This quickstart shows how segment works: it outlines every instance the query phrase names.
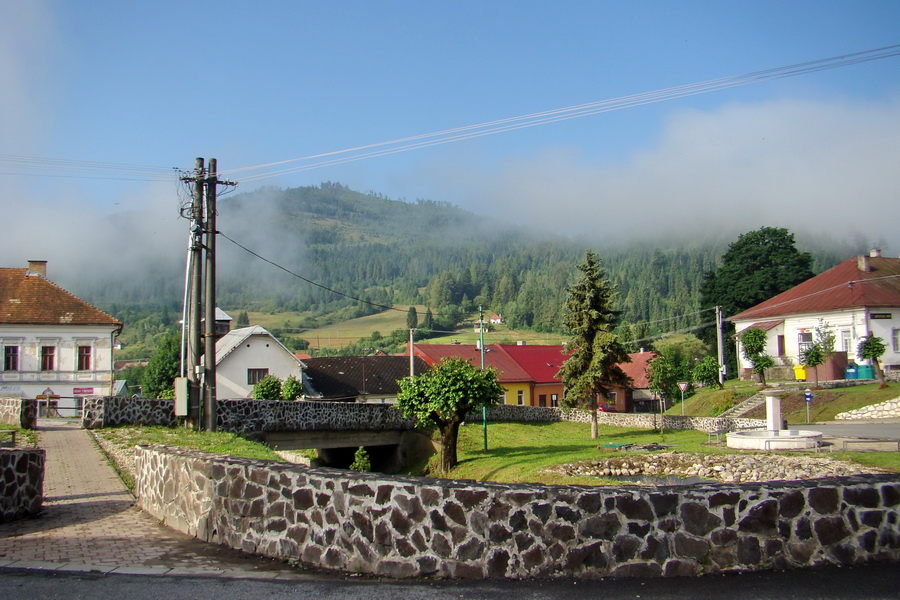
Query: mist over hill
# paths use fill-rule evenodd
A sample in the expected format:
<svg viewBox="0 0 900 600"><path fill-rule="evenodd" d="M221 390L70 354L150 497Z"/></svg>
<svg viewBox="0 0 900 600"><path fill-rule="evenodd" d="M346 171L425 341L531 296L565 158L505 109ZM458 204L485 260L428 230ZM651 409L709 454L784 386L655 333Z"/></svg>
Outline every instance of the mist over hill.
<svg viewBox="0 0 900 600"><path fill-rule="evenodd" d="M707 237L643 236L638 218L629 241L610 241L600 222L591 234L569 237L508 224L496 218L485 218L448 203L393 200L373 192L362 193L331 182L315 186L285 189L267 188L224 196L219 200L218 304L227 311L309 311L311 319L328 314L331 320L371 314L393 304L424 304L438 314L457 319L481 305L488 311L501 314L515 327L558 332L566 287L574 281L576 268L590 247L601 257L609 277L617 284L623 320L633 323L666 321L642 327L640 334L674 330L704 322L709 316L697 315L700 283L740 231L710 230ZM184 265L175 247L165 254L148 254L133 277L104 277L102 272L78 279L69 289L110 312L162 310L169 322L180 313ZM797 233L798 247L813 254L817 273L867 248L860 240L834 240Z"/></svg>

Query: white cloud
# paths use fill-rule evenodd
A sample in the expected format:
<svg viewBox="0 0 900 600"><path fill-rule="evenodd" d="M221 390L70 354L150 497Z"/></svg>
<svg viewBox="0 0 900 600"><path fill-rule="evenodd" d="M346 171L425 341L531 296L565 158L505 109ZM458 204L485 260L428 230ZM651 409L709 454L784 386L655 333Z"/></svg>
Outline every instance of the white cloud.
<svg viewBox="0 0 900 600"><path fill-rule="evenodd" d="M713 111L681 111L671 117L657 145L632 155L627 162L615 166L588 161L574 149L555 149L538 156L512 161L493 173L480 172L475 178L457 174L447 178L463 198L474 198L477 210L571 233L595 232L620 237L695 235L714 227L744 232L764 225L783 226L797 232L822 231L838 238L862 232L867 239L886 237L899 248L896 227L900 213L900 171L897 160L900 137L900 102L862 103L785 100L756 104L732 104Z"/></svg>

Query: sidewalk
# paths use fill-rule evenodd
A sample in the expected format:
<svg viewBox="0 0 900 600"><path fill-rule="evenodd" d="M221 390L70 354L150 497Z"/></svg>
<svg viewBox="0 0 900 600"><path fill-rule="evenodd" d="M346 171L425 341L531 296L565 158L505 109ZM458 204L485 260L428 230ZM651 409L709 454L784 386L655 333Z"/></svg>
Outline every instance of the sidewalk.
<svg viewBox="0 0 900 600"><path fill-rule="evenodd" d="M42 514L35 518L0 524L0 568L25 568L64 571L172 575L195 575L235 578L295 579L321 578L317 574L303 571L286 563L249 555L197 540L165 528L134 506L135 500L105 459L88 433L76 423L55 419L42 419L39 426L40 444L46 451L47 461L44 486L44 506Z"/></svg>

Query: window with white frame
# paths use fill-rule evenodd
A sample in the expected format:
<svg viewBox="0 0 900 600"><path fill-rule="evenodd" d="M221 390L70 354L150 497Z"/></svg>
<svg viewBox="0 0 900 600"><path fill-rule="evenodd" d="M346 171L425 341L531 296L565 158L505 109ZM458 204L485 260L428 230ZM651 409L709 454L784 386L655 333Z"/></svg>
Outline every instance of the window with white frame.
<svg viewBox="0 0 900 600"><path fill-rule="evenodd" d="M851 358L852 345L851 330L841 330L841 349L848 353L848 358Z"/></svg>
<svg viewBox="0 0 900 600"><path fill-rule="evenodd" d="M803 331L801 330L798 334L798 340L799 350L801 354L806 351L813 346L813 332L809 331Z"/></svg>
<svg viewBox="0 0 900 600"><path fill-rule="evenodd" d="M900 352L900 329L894 328L892 331L892 344L893 352L897 353Z"/></svg>
<svg viewBox="0 0 900 600"><path fill-rule="evenodd" d="M524 390L518 390L517 393L517 404L521 406L524 405Z"/></svg>
<svg viewBox="0 0 900 600"><path fill-rule="evenodd" d="M19 346L4 346L4 354L3 371L19 371Z"/></svg>
<svg viewBox="0 0 900 600"><path fill-rule="evenodd" d="M54 371L56 368L56 346L41 346L41 371Z"/></svg>
<svg viewBox="0 0 900 600"><path fill-rule="evenodd" d="M90 371L92 367L92 346L77 346L77 370L82 371Z"/></svg>

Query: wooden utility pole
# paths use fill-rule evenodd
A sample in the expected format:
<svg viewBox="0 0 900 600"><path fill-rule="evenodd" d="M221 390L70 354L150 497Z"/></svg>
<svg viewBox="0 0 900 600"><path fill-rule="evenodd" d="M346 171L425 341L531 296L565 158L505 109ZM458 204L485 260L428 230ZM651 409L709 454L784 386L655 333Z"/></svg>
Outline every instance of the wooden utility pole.
<svg viewBox="0 0 900 600"><path fill-rule="evenodd" d="M217 175L217 159L213 158L209 160L208 176L206 180L206 225L205 229L206 269L205 343L204 404L204 428L208 431L216 431L217 400L216 391L216 314L216 204L218 180Z"/></svg>

